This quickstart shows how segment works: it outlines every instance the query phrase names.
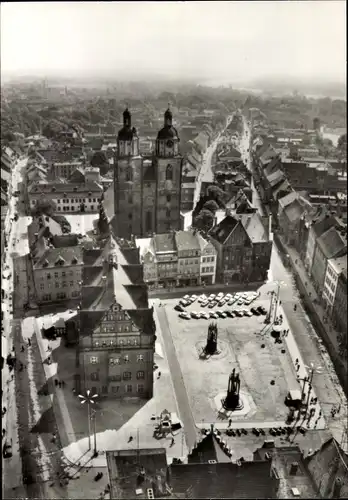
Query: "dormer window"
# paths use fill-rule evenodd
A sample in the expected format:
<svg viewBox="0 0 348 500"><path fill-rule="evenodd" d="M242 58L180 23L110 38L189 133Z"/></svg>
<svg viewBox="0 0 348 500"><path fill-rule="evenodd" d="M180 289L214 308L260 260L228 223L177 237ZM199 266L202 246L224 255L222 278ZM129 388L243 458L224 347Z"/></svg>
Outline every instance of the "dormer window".
<svg viewBox="0 0 348 500"><path fill-rule="evenodd" d="M64 199L67 195L66 193L63 193L63 194Z"/></svg>
<svg viewBox="0 0 348 500"><path fill-rule="evenodd" d="M60 255L59 257L55 263L55 264L60 266L64 265L65 261Z"/></svg>
<svg viewBox="0 0 348 500"><path fill-rule="evenodd" d="M43 262L43 267L48 267L49 263L47 259Z"/></svg>
<svg viewBox="0 0 348 500"><path fill-rule="evenodd" d="M76 257L73 257L72 262L72 264L77 264L78 261Z"/></svg>
<svg viewBox="0 0 348 500"><path fill-rule="evenodd" d="M74 187L73 190L75 192L77 192L77 187Z"/></svg>

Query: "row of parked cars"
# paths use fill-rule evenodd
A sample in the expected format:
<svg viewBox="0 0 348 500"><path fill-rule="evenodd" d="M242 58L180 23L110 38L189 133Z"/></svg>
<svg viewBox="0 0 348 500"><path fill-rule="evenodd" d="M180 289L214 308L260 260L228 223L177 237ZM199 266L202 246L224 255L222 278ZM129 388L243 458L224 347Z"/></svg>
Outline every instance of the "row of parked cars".
<svg viewBox="0 0 348 500"><path fill-rule="evenodd" d="M221 293L217 295L212 294L208 297L203 294L199 298L195 295L191 296L186 295L174 308L175 310L179 312L179 317L186 319L194 318L195 319L208 319L212 318L214 319L231 317L230 318L247 316L250 317L254 315L257 316L268 314L263 306L253 307L249 310L249 309L239 307L238 309L227 309L223 310L219 309L214 311L193 311L189 312L184 309L195 302L199 303L201 307L207 307L212 310L215 307L222 307L225 305L234 306L250 305L258 296L258 292L251 292L247 293L225 294Z"/></svg>
<svg viewBox="0 0 348 500"><path fill-rule="evenodd" d="M273 436L289 435L294 433L295 431L293 427L288 426L284 427L273 428L269 429L269 434ZM228 428L226 431L226 435L234 437L237 436L239 437L243 435L248 435L248 431L245 429L232 429ZM252 428L250 432L256 436L265 435L265 430L260 428ZM306 430L300 426L296 430L302 434L306 434Z"/></svg>

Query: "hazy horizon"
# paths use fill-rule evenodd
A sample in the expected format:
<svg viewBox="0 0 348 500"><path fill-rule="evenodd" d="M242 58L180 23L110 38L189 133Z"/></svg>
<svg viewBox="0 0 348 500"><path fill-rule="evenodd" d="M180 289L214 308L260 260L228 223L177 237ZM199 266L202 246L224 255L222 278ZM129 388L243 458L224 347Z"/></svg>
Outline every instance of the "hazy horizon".
<svg viewBox="0 0 348 500"><path fill-rule="evenodd" d="M53 76L89 78L149 78L188 79L198 81L221 80L234 83L264 79L313 81L346 83L346 7L344 1L297 1L293 2L108 2L83 2L5 3L1 4L1 72L3 76Z"/></svg>

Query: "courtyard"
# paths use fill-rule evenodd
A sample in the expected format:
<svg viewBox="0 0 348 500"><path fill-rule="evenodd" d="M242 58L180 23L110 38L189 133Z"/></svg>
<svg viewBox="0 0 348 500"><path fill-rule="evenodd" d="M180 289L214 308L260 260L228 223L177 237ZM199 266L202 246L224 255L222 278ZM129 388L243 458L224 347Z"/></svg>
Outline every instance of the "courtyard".
<svg viewBox="0 0 348 500"><path fill-rule="evenodd" d="M233 426L246 427L271 427L284 425L289 412L284 403L285 398L290 390L295 390L300 388L292 356L284 339L279 345L269 333L263 334L265 316L259 316L211 319L195 319L187 320L180 318L174 308L178 300L161 301L165 309L170 327L170 331L180 365L195 422L199 426L228 420L222 410L221 400L226 394L229 376L234 368L239 374L241 382L241 394L245 401L246 411L233 414ZM207 359L200 358L200 354L206 343L208 327L211 322L218 323L218 349L220 353ZM251 305L256 306L262 305L267 311L269 307L269 298L263 294ZM196 302L185 309L187 311L206 311Z"/></svg>

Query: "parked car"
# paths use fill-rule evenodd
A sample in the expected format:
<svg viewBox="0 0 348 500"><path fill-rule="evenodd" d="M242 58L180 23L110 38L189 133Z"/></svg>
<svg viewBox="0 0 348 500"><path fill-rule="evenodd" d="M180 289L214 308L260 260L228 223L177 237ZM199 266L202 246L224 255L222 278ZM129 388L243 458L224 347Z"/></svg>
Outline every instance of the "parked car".
<svg viewBox="0 0 348 500"><path fill-rule="evenodd" d="M207 307L209 305L209 301L204 301L200 303L201 307Z"/></svg>
<svg viewBox="0 0 348 500"><path fill-rule="evenodd" d="M260 313L262 315L266 315L267 313L266 309L262 306L258 306L257 309Z"/></svg>
<svg viewBox="0 0 348 500"><path fill-rule="evenodd" d="M210 294L208 298L209 301L211 301L215 299L216 297L216 295L214 294Z"/></svg>
<svg viewBox="0 0 348 500"><path fill-rule="evenodd" d="M210 305L209 303L208 308L212 309L212 308L216 306L217 303L214 301L215 302L210 302Z"/></svg>
<svg viewBox="0 0 348 500"><path fill-rule="evenodd" d="M225 319L227 317L226 313L225 313L221 311L217 311L216 313L220 318Z"/></svg>
<svg viewBox="0 0 348 500"><path fill-rule="evenodd" d="M179 313L179 316L180 318L190 320L191 318L191 317L188 312L183 312Z"/></svg>
<svg viewBox="0 0 348 500"><path fill-rule="evenodd" d="M181 299L179 303L181 305L184 307L187 307L189 304L187 300L183 299Z"/></svg>
<svg viewBox="0 0 348 500"><path fill-rule="evenodd" d="M232 298L232 299L228 301L228 305L231 306L235 303L236 303L238 299L235 297Z"/></svg>
<svg viewBox="0 0 348 500"><path fill-rule="evenodd" d="M184 310L183 306L179 304L175 306L174 309L179 312L183 312Z"/></svg>
<svg viewBox="0 0 348 500"><path fill-rule="evenodd" d="M262 314L254 307L253 307L249 310L256 316L260 316Z"/></svg>
<svg viewBox="0 0 348 500"><path fill-rule="evenodd" d="M249 310L244 310L244 315L248 317L252 317L253 315L253 313Z"/></svg>
<svg viewBox="0 0 348 500"><path fill-rule="evenodd" d="M217 295L217 299L220 300L222 300L224 296L225 295L221 292Z"/></svg>
<svg viewBox="0 0 348 500"><path fill-rule="evenodd" d="M210 317L209 313L204 311L200 313L200 317L203 319L209 319Z"/></svg>
<svg viewBox="0 0 348 500"><path fill-rule="evenodd" d="M233 311L234 314L239 317L243 317L244 315L241 311L237 310Z"/></svg>
<svg viewBox="0 0 348 500"><path fill-rule="evenodd" d="M225 305L226 301L227 300L223 299L219 301L218 306L221 307Z"/></svg>
<svg viewBox="0 0 348 500"><path fill-rule="evenodd" d="M201 302L206 302L208 301L208 297L204 294L203 294L199 296L198 301L198 302L203 303Z"/></svg>
<svg viewBox="0 0 348 500"><path fill-rule="evenodd" d="M219 316L218 316L216 312L210 311L209 316L210 314L210 318L217 319L218 319Z"/></svg>
<svg viewBox="0 0 348 500"><path fill-rule="evenodd" d="M241 299L238 299L237 305L244 305L244 299L240 298Z"/></svg>
<svg viewBox="0 0 348 500"><path fill-rule="evenodd" d="M191 313L191 317L195 319L199 319L201 317L200 313L193 311Z"/></svg>
<svg viewBox="0 0 348 500"><path fill-rule="evenodd" d="M192 303L196 301L198 297L196 296L198 295L193 295L190 297L191 303Z"/></svg>
<svg viewBox="0 0 348 500"><path fill-rule="evenodd" d="M190 299L190 296L188 295L186 295L182 298L187 301L188 300Z"/></svg>

